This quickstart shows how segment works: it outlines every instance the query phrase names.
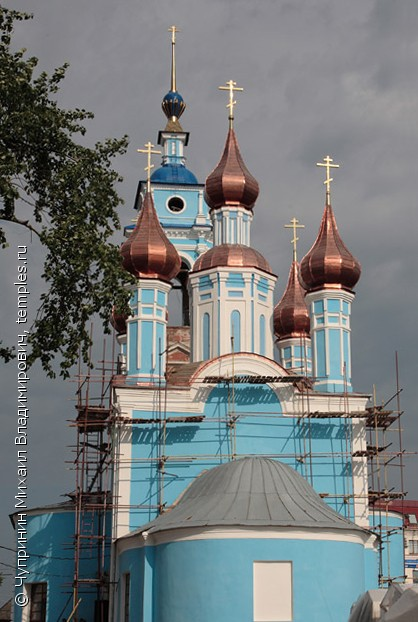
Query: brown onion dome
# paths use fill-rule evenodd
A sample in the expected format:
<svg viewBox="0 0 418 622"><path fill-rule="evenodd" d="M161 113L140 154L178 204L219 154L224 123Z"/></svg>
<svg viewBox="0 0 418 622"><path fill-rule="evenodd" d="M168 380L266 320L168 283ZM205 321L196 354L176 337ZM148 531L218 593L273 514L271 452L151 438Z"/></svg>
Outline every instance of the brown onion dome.
<svg viewBox="0 0 418 622"><path fill-rule="evenodd" d="M227 137L223 154L219 163L212 173L207 177L205 185L205 199L210 208L214 209L226 206L240 206L248 209L252 209L259 193L259 188L257 180L251 175L244 163L240 153L234 129L230 127Z"/></svg>
<svg viewBox="0 0 418 622"><path fill-rule="evenodd" d="M134 230L126 241L121 245L121 252L124 268L137 277L152 278L169 281L177 275L180 269L181 260L175 247L168 239L160 224L154 205L151 193L147 192Z"/></svg>
<svg viewBox="0 0 418 622"><path fill-rule="evenodd" d="M256 250L247 246L239 244L222 244L213 247L201 255L196 261L193 267L193 272L196 272L216 267L235 267L239 268L246 267L257 268L272 275L271 267L265 258Z"/></svg>
<svg viewBox="0 0 418 622"><path fill-rule="evenodd" d="M126 334L127 330L126 319L127 321L127 315L118 312L115 307L113 307L111 316L110 323L117 333L120 335Z"/></svg>
<svg viewBox="0 0 418 622"><path fill-rule="evenodd" d="M297 261L293 261L290 269L288 281L286 289L281 299L274 309L273 321L274 323L274 332L278 339L308 337L310 332L310 322L309 313L304 299L305 293L299 282L299 267Z"/></svg>
<svg viewBox="0 0 418 622"><path fill-rule="evenodd" d="M328 204L325 208L317 238L311 249L302 260L300 264L300 274L303 285L308 292L322 289L341 289L351 291L358 281L361 273L361 266L357 259L351 254L344 244L339 234L332 207Z"/></svg>

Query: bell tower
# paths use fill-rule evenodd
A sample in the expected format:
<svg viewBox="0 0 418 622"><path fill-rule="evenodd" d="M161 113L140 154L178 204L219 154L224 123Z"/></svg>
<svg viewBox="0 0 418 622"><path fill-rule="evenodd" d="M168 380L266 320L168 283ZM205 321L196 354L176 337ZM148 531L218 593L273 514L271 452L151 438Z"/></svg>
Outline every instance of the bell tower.
<svg viewBox="0 0 418 622"><path fill-rule="evenodd" d="M177 89L176 64L176 36L179 31L174 25L168 29L171 36L171 64L170 89L164 97L162 103L162 109L166 117L166 126L158 135L158 143L162 148L162 157L161 166L155 169L151 177L151 192L158 219L168 238L175 247L181 258L181 267L173 287L181 292L181 325L190 326L188 283L189 272L198 257L212 246L212 226L209 216L209 210L204 198L204 184L199 183L193 172L187 168L185 152L189 139L189 132L185 131L180 123L180 119L186 108L185 101ZM138 187L134 207L140 213L146 193L146 181L140 180ZM131 225L124 230L129 234L135 226Z"/></svg>

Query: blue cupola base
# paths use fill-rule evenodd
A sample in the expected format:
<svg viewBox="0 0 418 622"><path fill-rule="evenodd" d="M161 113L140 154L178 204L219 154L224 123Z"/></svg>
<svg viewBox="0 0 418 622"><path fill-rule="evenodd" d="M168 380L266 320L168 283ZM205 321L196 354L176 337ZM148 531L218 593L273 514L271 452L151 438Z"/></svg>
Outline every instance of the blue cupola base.
<svg viewBox="0 0 418 622"><path fill-rule="evenodd" d="M315 380L315 389L328 393L352 392L351 373L351 329L350 325L351 305L354 298L354 293L342 290L324 289L316 292L311 292L306 295L306 301L310 313L311 327L313 375Z"/></svg>
<svg viewBox="0 0 418 622"><path fill-rule="evenodd" d="M133 382L160 383L164 381L165 373L165 360L168 294L171 288L170 284L159 279L138 279L138 286L134 289L131 301L132 313L127 322L127 380Z"/></svg>

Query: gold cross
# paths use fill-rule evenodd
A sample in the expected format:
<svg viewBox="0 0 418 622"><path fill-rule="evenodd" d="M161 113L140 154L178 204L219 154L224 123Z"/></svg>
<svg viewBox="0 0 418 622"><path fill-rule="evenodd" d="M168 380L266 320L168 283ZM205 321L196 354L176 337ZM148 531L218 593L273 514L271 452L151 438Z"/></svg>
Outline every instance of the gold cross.
<svg viewBox="0 0 418 622"><path fill-rule="evenodd" d="M168 30L172 35L171 39L172 47L172 52L171 75L171 91L176 91L176 72L175 53L176 33L181 32L173 24Z"/></svg>
<svg viewBox="0 0 418 622"><path fill-rule="evenodd" d="M172 33L172 43L175 44L176 40L175 36L177 32L181 32L180 31L175 25L172 25L167 31Z"/></svg>
<svg viewBox="0 0 418 622"><path fill-rule="evenodd" d="M326 192L327 204L330 205L330 185L333 180L330 176L330 168L339 168L340 164L333 164L333 159L328 155L322 159L325 161L317 164L318 166L326 167L326 178L324 182L326 186Z"/></svg>
<svg viewBox="0 0 418 622"><path fill-rule="evenodd" d="M229 80L226 84L226 86L222 86L218 87L220 91L221 90L229 91L229 102L226 107L230 109L229 115L230 127L231 128L233 127L234 113L234 107L237 103L234 99L234 92L244 91L244 89L236 86L236 82Z"/></svg>
<svg viewBox="0 0 418 622"><path fill-rule="evenodd" d="M291 242L293 245L293 257L294 261L297 261L297 241L299 241L299 238L297 236L297 229L306 227L303 224L299 224L299 221L294 217L290 220L290 224L285 224L284 227L293 229L293 240L292 238Z"/></svg>
<svg viewBox="0 0 418 622"><path fill-rule="evenodd" d="M148 157L147 158L147 165L144 169L147 173L147 192L150 192L151 188L151 180L150 182L151 175L151 171L154 166L151 162L151 154L161 154L161 151L153 150L154 146L150 141L144 145L146 149L137 149L137 152L142 153L146 153Z"/></svg>

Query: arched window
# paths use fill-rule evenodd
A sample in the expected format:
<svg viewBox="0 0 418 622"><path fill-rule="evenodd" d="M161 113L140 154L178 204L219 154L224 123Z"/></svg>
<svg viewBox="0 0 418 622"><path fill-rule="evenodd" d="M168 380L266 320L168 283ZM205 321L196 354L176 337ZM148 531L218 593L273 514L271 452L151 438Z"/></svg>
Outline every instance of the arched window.
<svg viewBox="0 0 418 622"><path fill-rule="evenodd" d="M241 352L241 322L240 313L237 309L231 312L231 350L234 352Z"/></svg>
<svg viewBox="0 0 418 622"><path fill-rule="evenodd" d="M190 269L184 260L182 260L180 270L172 283L172 290L170 298L169 313L169 324L173 326L190 326L190 316L188 284L189 271Z"/></svg>
<svg viewBox="0 0 418 622"><path fill-rule="evenodd" d="M207 360L210 359L210 317L209 313L204 313L202 323L202 332L203 346L202 348L203 360Z"/></svg>
<svg viewBox="0 0 418 622"><path fill-rule="evenodd" d="M265 328L266 330L265 324L266 324L264 315L260 315L259 322L260 345L260 353L261 355L265 355Z"/></svg>

